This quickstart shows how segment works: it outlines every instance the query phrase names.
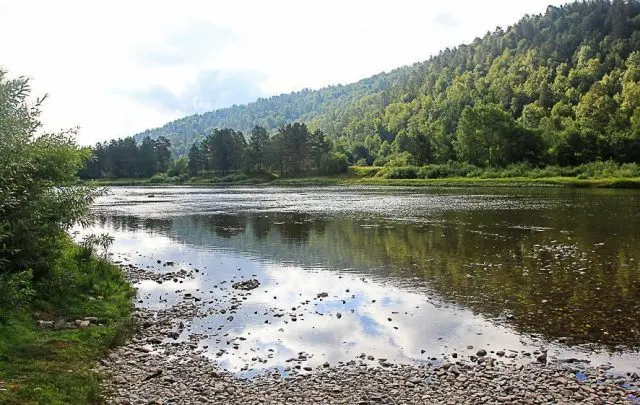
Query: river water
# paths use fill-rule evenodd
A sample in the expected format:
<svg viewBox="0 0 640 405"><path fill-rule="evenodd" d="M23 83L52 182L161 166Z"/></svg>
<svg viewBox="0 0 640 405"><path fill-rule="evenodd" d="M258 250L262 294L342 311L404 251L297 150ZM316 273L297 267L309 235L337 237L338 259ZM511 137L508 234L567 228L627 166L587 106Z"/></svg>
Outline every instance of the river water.
<svg viewBox="0 0 640 405"><path fill-rule="evenodd" d="M586 359L596 365L609 362L619 371L640 371L640 192L629 190L596 190L557 188L491 188L305 187L156 188L118 187L94 204L94 224L79 233L109 233L116 239L110 250L113 260L161 273L185 269L192 277L160 282L140 281L138 306L159 309L196 297L200 307L194 318L182 320L186 326L179 339L199 336L195 348L229 371L251 373L287 366L287 360L303 355L310 365L351 361L362 354L400 363L424 363L454 353L465 358L480 349L505 352L507 361L535 361L535 350L547 349L550 360ZM231 283L256 278L261 286L248 292L231 289Z"/></svg>

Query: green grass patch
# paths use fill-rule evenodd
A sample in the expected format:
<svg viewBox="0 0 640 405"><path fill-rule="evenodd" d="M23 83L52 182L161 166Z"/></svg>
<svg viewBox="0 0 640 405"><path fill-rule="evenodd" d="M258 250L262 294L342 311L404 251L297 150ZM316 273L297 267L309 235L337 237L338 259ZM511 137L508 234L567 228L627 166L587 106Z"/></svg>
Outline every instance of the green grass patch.
<svg viewBox="0 0 640 405"><path fill-rule="evenodd" d="M422 166L381 167L377 166L351 166L345 173L333 175L316 175L293 177L279 177L271 173L251 174L235 173L220 177L200 177L192 178L181 184L196 185L242 185L265 184L285 186L342 185L365 185L450 186L501 186L520 187L543 186L627 188L640 188L640 164L624 164L608 161L591 163L573 167L548 166L544 167L533 167L525 163L511 165L504 168L482 168L464 163L455 162ZM98 185L124 186L129 185L161 185L146 179L121 179L112 181L102 180L92 183ZM169 182L165 184L179 184Z"/></svg>
<svg viewBox="0 0 640 405"><path fill-rule="evenodd" d="M103 402L103 394L100 383L102 377L92 370L98 361L109 349L121 343L134 326L131 320L133 291L118 267L89 253L83 248L68 242L59 262L53 264L54 269L49 279L35 282L36 297L28 308L11 310L2 309L0 316L0 403L9 405L36 404L97 404ZM57 331L38 327L35 320L79 319L87 316L98 317L101 325L93 325L85 329L66 329Z"/></svg>

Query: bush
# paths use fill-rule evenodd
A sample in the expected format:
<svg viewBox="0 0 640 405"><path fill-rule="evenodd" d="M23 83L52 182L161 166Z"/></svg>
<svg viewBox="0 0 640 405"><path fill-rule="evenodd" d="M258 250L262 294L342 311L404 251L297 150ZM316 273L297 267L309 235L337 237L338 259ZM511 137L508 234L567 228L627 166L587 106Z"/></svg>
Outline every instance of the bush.
<svg viewBox="0 0 640 405"><path fill-rule="evenodd" d="M158 173L154 175L149 179L150 184L151 183L157 184L160 183L167 183L168 181L168 179L167 174L163 173Z"/></svg>
<svg viewBox="0 0 640 405"><path fill-rule="evenodd" d="M167 175L170 177L174 177L178 178L179 177L188 175L188 161L186 157L181 157L176 159L171 162L167 171Z"/></svg>
<svg viewBox="0 0 640 405"><path fill-rule="evenodd" d="M338 174L345 173L349 168L347 156L342 153L336 152L332 152L326 156L322 166L324 174Z"/></svg>
<svg viewBox="0 0 640 405"><path fill-rule="evenodd" d="M383 172L383 177L389 179L413 179L418 178L418 174L419 168L414 166L405 166L401 167L387 167L380 171Z"/></svg>
<svg viewBox="0 0 640 405"><path fill-rule="evenodd" d="M377 157L373 162L373 166L380 166L378 167L384 166L388 163L388 159L385 157L379 156L381 157Z"/></svg>
<svg viewBox="0 0 640 405"><path fill-rule="evenodd" d="M0 308L19 309L25 308L29 305L34 294L32 283L33 275L31 271L23 271L12 274L6 274L0 273ZM0 311L0 321L2 320L2 316L8 312L6 311Z"/></svg>
<svg viewBox="0 0 640 405"><path fill-rule="evenodd" d="M47 277L54 262L60 257L61 243L69 229L75 224L85 219L92 201L103 191L75 185L78 171L92 155L89 149L79 147L76 143L74 131L41 134L37 131L40 126L39 116L41 99L32 104L28 100L30 89L28 79L22 78L7 80L5 72L0 71L0 163L0 241L0 274L14 274L31 270L35 281Z"/></svg>
<svg viewBox="0 0 640 405"><path fill-rule="evenodd" d="M236 173L232 174L229 174L219 179L220 182L228 182L226 183L233 182L237 182L244 181L248 179L248 176L244 173Z"/></svg>

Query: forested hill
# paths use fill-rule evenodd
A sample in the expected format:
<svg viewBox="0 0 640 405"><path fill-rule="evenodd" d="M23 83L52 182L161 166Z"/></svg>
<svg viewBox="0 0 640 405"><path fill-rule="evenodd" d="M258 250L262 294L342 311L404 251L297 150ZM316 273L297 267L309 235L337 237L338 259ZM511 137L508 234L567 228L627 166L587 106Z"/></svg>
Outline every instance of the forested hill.
<svg viewBox="0 0 640 405"><path fill-rule="evenodd" d="M163 136L170 140L175 153L179 155L185 155L188 151L191 144L202 138L214 128L228 128L247 133L257 125L269 130L273 130L287 123L292 123L296 121L309 122L319 116L328 115L337 110L341 110L370 94L380 92L392 86L410 68L401 68L388 73L383 73L351 84L331 86L315 91L306 89L288 94L284 94L267 98L260 98L256 101L245 105L237 105L201 114L192 115L170 122L159 128L147 130L134 136L137 141L141 141L144 137L149 136L154 139Z"/></svg>
<svg viewBox="0 0 640 405"><path fill-rule="evenodd" d="M253 103L184 118L138 136L167 136L178 153L184 153L188 144L217 126L243 130L259 125L271 129L289 121L304 121L313 129L320 129L333 139L337 149L344 152L352 163L383 164L395 158L398 164L419 164L460 160L481 165L501 165L522 160L563 164L573 164L611 158L621 161L640 161L640 0L598 0L572 3L559 7L549 6L543 15L527 16L505 30L499 28L468 44L445 50L427 61L345 86L335 86L316 91L306 91L259 100Z"/></svg>

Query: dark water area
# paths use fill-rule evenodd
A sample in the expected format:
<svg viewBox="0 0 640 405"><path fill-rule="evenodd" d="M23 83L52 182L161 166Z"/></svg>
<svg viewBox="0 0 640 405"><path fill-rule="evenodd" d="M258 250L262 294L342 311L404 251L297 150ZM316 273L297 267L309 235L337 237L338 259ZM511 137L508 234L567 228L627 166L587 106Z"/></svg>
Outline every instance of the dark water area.
<svg viewBox="0 0 640 405"><path fill-rule="evenodd" d="M504 350L515 361L535 361L534 351L547 348L550 357L587 359L596 364L611 362L617 369L640 370L640 192L631 190L596 190L553 188L492 188L431 189L385 187L253 188L121 188L114 188L94 206L94 225L80 233L109 233L116 238L111 250L114 259L159 272L199 269L190 279L165 282L143 281L139 283L141 307L164 308L182 300L185 293L200 297L203 304L194 319L184 319L187 326L180 339L199 336L197 348L229 371L255 370L286 366L286 360L303 353L311 365L353 360L362 353L400 363L422 362L454 352L466 357L481 349L492 351ZM231 283L252 278L260 280L260 287L247 293L231 289ZM242 302L221 312L221 303Z"/></svg>

